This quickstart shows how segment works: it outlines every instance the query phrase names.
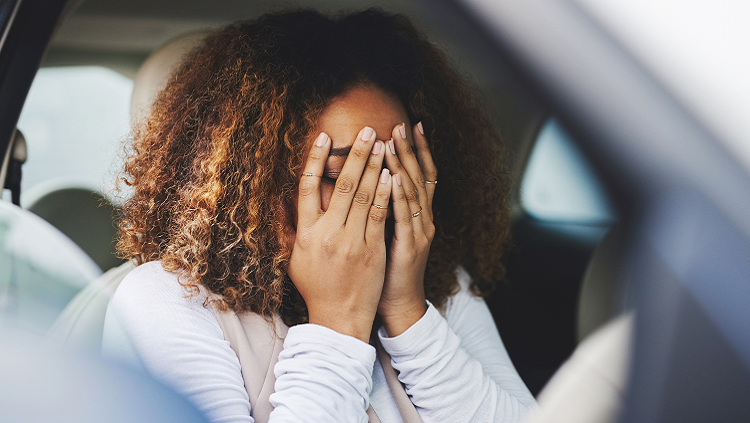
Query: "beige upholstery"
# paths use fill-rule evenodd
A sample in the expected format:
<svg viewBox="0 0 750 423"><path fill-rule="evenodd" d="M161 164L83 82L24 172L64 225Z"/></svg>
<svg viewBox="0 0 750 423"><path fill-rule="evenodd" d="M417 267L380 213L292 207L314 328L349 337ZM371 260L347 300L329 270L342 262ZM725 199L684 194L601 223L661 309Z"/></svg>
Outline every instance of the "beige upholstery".
<svg viewBox="0 0 750 423"><path fill-rule="evenodd" d="M620 259L625 247L625 229L620 225L614 224L594 252L584 275L579 294L577 310L577 337L579 342L594 331L625 311L625 293L620 289L619 280Z"/></svg>
<svg viewBox="0 0 750 423"><path fill-rule="evenodd" d="M130 107L131 121L137 122L148 115L152 103L158 94L165 86L169 77L190 51L197 47L205 37L207 33L203 32L196 32L183 35L170 41L151 54L141 66L134 79L134 84Z"/></svg>
<svg viewBox="0 0 750 423"><path fill-rule="evenodd" d="M525 423L615 423L622 407L632 350L632 343L634 320L632 313L624 314L595 332L581 343L571 357L556 373L540 394L538 398L539 410Z"/></svg>
<svg viewBox="0 0 750 423"><path fill-rule="evenodd" d="M104 320L108 303L122 280L134 267L132 263L127 262L117 267L113 268L82 290L65 308L50 331L47 338L48 344L53 348L64 350L86 351L98 354L101 347ZM179 64L183 57L205 37L205 33L192 33L171 41L153 53L144 63L135 78L131 106L131 118L136 121L145 116L158 92L165 84L170 74Z"/></svg>
<svg viewBox="0 0 750 423"><path fill-rule="evenodd" d="M571 357L565 362L548 383L538 397L539 411L525 423L616 423L623 403L632 349L634 313L625 313L625 296L619 285L620 267L626 240L626 232L622 225L614 225L594 252L585 273L579 295L577 323L577 335L580 343Z"/></svg>
<svg viewBox="0 0 750 423"><path fill-rule="evenodd" d="M64 309L47 335L47 343L51 348L64 351L71 350L89 352L97 355L101 348L104 320L108 304L120 283L128 273L133 270L134 266L131 262L127 262L117 267L113 268L102 275L76 295Z"/></svg>

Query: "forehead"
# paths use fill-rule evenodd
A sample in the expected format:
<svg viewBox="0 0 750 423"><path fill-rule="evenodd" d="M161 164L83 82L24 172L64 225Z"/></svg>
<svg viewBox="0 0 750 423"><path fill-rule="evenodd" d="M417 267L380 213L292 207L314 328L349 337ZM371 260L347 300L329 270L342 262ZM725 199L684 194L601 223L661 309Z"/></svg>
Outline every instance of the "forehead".
<svg viewBox="0 0 750 423"><path fill-rule="evenodd" d="M345 148L351 146L360 130L367 125L375 130L378 140L391 140L391 132L395 126L404 123L409 125L407 113L400 101L394 96L372 86L358 86L333 100L326 108L319 119L316 133L325 132L332 138L332 148Z"/></svg>

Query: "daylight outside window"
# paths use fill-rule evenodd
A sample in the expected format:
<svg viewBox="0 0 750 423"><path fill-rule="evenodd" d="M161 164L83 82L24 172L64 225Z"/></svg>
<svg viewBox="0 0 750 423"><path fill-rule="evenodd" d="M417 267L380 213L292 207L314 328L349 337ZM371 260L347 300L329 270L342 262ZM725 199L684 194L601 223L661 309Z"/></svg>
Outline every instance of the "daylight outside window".
<svg viewBox="0 0 750 423"><path fill-rule="evenodd" d="M614 213L602 185L586 159L557 120L551 117L545 124L541 130L529 160L521 185L521 201L525 210L534 217L542 220L594 224L602 224L611 223L614 219Z"/></svg>
<svg viewBox="0 0 750 423"><path fill-rule="evenodd" d="M106 68L89 66L80 67L53 67L40 69L30 90L17 126L26 137L28 148L28 159L23 168L22 191L22 206L26 207L43 194L57 188L74 186L98 191L108 194L112 191L117 174L122 141L130 131L129 114L129 103L133 84L130 78ZM3 198L9 197L7 190Z"/></svg>

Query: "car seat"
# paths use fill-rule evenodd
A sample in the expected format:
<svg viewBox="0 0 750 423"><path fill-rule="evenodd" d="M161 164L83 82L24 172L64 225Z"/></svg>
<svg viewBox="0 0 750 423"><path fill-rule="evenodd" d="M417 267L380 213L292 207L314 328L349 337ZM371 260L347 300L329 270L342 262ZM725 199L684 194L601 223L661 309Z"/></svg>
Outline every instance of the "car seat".
<svg viewBox="0 0 750 423"><path fill-rule="evenodd" d="M628 302L625 287L619 284L621 264L620 260L623 256L626 239L626 230L622 224L614 224L609 230L592 254L584 274L578 297L576 334L579 343L597 329L626 311Z"/></svg>
<svg viewBox="0 0 750 423"><path fill-rule="evenodd" d="M29 204L27 209L46 220L67 236L92 258L97 265L104 271L120 265L124 262L117 258L114 246L116 231L113 221L116 211L115 206L100 193L89 189L73 186L55 186L40 195Z"/></svg>
<svg viewBox="0 0 750 423"><path fill-rule="evenodd" d="M127 262L110 270L80 292L62 312L47 336L47 345L55 349L81 351L98 354L100 350L105 316L108 303L122 280L135 267L133 263ZM174 39L158 49L145 61L134 80L133 95L131 101L131 119L136 122L146 116L151 103L165 84L170 74L181 62L187 53L198 45L207 33L190 33Z"/></svg>
<svg viewBox="0 0 750 423"><path fill-rule="evenodd" d="M616 423L623 406L632 351L635 314L630 312L621 315L595 331L580 343L570 358L561 366L538 396L539 410L525 423Z"/></svg>
<svg viewBox="0 0 750 423"><path fill-rule="evenodd" d="M620 270L625 251L627 233L623 224L614 224L594 251L584 275L578 299L577 334L580 343L573 354L557 371L538 396L539 410L527 423L612 423L616 422L623 405L632 351L635 313L628 309L627 292L621 282Z"/></svg>

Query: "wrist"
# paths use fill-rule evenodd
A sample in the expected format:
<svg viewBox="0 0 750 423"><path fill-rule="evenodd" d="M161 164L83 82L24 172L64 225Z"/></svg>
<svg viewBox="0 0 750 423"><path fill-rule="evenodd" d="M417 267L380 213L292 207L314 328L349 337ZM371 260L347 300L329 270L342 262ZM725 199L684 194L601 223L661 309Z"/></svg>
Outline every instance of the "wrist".
<svg viewBox="0 0 750 423"><path fill-rule="evenodd" d="M422 318L425 314L428 308L425 300L421 298L421 301L414 301L409 304L405 304L395 309L387 309L379 312L383 323L383 327L389 337L395 337L400 335Z"/></svg>
<svg viewBox="0 0 750 423"><path fill-rule="evenodd" d="M316 314L309 312L309 323L323 326L342 334L356 338L366 343L369 342L370 335L372 328L374 317L369 319L359 316L349 316L326 314Z"/></svg>

